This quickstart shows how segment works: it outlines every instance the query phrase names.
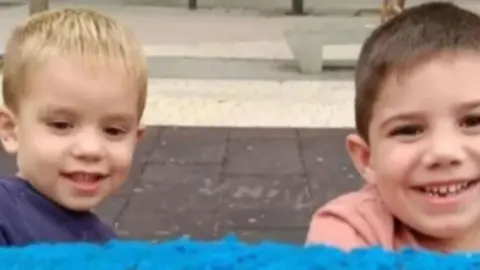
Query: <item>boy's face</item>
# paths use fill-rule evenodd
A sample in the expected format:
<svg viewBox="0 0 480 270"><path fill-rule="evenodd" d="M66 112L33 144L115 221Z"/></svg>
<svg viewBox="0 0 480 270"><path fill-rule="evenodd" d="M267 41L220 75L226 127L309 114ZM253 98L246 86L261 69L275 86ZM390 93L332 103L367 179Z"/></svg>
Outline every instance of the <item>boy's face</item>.
<svg viewBox="0 0 480 270"><path fill-rule="evenodd" d="M29 181L39 191L64 207L74 210L90 210L125 181L131 165L132 157L137 140L141 132L138 123L138 103L139 93L121 71L114 68L105 68L89 69L82 66L78 60L68 59L51 60L29 78L25 96L20 98L19 111L15 114L5 110L2 114L2 142L9 153L17 153L18 174Z"/></svg>
<svg viewBox="0 0 480 270"><path fill-rule="evenodd" d="M387 80L375 105L373 116L369 130L370 144L368 145L354 135L349 137L347 143L351 155L357 167L366 180L376 184L383 200L396 217L422 234L434 238L448 239L462 237L479 242L470 233L479 229L480 221L480 55L462 54L453 56L440 56L431 61L418 66L400 78L394 75Z"/></svg>

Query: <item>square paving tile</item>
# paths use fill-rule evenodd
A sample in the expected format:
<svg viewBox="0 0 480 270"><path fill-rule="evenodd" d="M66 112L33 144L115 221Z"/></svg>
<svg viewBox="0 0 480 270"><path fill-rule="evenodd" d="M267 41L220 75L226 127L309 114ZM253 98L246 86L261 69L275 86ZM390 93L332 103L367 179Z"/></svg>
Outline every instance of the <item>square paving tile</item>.
<svg viewBox="0 0 480 270"><path fill-rule="evenodd" d="M141 180L135 190L135 196L131 199L129 207L139 209L154 208L156 212L161 212L167 210L173 210L182 211L188 209L212 210L218 207L221 189L219 183L220 183L221 167L217 165L203 166L186 166L153 164L147 164Z"/></svg>
<svg viewBox="0 0 480 270"><path fill-rule="evenodd" d="M16 157L15 155L11 155L6 152L1 144L0 145L0 174L3 175L11 175L17 173Z"/></svg>
<svg viewBox="0 0 480 270"><path fill-rule="evenodd" d="M96 207L95 212L104 222L113 227L114 227L116 222L125 206L127 205L129 197L126 195L115 195L107 198L98 206Z"/></svg>
<svg viewBox="0 0 480 270"><path fill-rule="evenodd" d="M323 175L309 175L310 182L309 184L310 192L312 200L312 206L314 210L328 202L333 199L339 196L356 190L361 188L362 184L361 180L353 178L341 179L325 179Z"/></svg>
<svg viewBox="0 0 480 270"><path fill-rule="evenodd" d="M333 130L324 129L323 133L319 130L315 138L300 139L300 147L302 156L305 163L306 169L309 173L328 170L327 171L335 170L341 172L351 172L353 167L345 147L346 132L343 130Z"/></svg>
<svg viewBox="0 0 480 270"><path fill-rule="evenodd" d="M358 188L362 185L362 181L358 175L345 149L345 137L352 130L344 129L320 129L308 131L316 135L309 134L302 139L300 139L301 151L305 163L307 174L307 178L310 185L313 204L315 208L340 195Z"/></svg>
<svg viewBox="0 0 480 270"><path fill-rule="evenodd" d="M163 141L171 141L180 140L182 141L190 139L191 140L199 140L205 142L219 141L223 141L227 139L229 134L229 128L213 127L181 127L169 126L171 127L166 127L162 130L161 139Z"/></svg>
<svg viewBox="0 0 480 270"><path fill-rule="evenodd" d="M221 164L224 158L226 149L226 135L219 138L212 138L205 135L203 139L202 136L196 137L194 135L184 136L178 136L171 135L162 137L161 142L156 145L148 160L149 163L161 163L184 164Z"/></svg>
<svg viewBox="0 0 480 270"><path fill-rule="evenodd" d="M214 239L216 233L215 229L217 229L215 215L213 212L199 211L175 212L171 212L151 213L147 211L143 211L139 212L132 209L128 209L122 215L118 223L117 232L121 238L128 239L151 240L158 240L158 241L181 237L182 236L188 236L194 239L209 240Z"/></svg>
<svg viewBox="0 0 480 270"><path fill-rule="evenodd" d="M10 155L5 152L2 147L0 154L0 174L3 175L12 175L16 173L17 172L16 157L17 156Z"/></svg>
<svg viewBox="0 0 480 270"><path fill-rule="evenodd" d="M227 161L225 167L225 172L235 174L300 174L302 170L298 146L296 140L253 140L248 140L230 141L227 156Z"/></svg>
<svg viewBox="0 0 480 270"><path fill-rule="evenodd" d="M311 205L307 182L305 178L301 176L277 175L256 176L248 175L228 175L224 178L221 203L223 211L243 210L254 209L263 209L267 210L274 209L286 209L301 210Z"/></svg>
<svg viewBox="0 0 480 270"><path fill-rule="evenodd" d="M162 127L156 126L149 126L145 128L145 132L143 136L139 142L136 148L135 153L140 155L138 156L144 156L141 154L146 153L152 151L156 144L160 142L161 135L164 129Z"/></svg>
<svg viewBox="0 0 480 270"><path fill-rule="evenodd" d="M245 139L296 139L297 133L295 129L291 128L287 128L281 129L283 128L232 128L230 131L230 140Z"/></svg>
<svg viewBox="0 0 480 270"><path fill-rule="evenodd" d="M257 230L271 228L271 229L304 228L308 226L311 216L311 211L308 209L299 210L287 209L250 209L232 210L220 208L218 219L220 226L237 229Z"/></svg>

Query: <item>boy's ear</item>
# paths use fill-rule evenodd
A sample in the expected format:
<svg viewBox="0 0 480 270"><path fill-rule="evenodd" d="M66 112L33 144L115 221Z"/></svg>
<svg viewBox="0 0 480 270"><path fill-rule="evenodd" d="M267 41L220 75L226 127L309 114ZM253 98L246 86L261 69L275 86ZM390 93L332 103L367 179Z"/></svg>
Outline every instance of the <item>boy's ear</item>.
<svg viewBox="0 0 480 270"><path fill-rule="evenodd" d="M17 124L17 120L14 114L7 107L3 106L0 109L0 139L4 148L7 153L12 154L17 153L18 149Z"/></svg>
<svg viewBox="0 0 480 270"><path fill-rule="evenodd" d="M374 184L376 180L375 177L375 172L371 165L371 155L370 148L367 142L363 139L357 134L349 134L346 139L346 145L347 151L357 171L368 184Z"/></svg>
<svg viewBox="0 0 480 270"><path fill-rule="evenodd" d="M146 127L145 126L144 124L140 124L137 130L137 135L136 133L137 138L137 142L141 140L144 136Z"/></svg>

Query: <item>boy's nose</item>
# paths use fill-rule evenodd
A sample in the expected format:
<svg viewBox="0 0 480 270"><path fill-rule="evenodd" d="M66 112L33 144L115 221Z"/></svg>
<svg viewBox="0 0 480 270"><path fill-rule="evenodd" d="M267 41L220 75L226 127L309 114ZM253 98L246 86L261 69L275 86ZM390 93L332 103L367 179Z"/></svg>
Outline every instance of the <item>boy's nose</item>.
<svg viewBox="0 0 480 270"><path fill-rule="evenodd" d="M431 136L427 151L426 151L424 160L426 164L429 168L436 168L453 166L457 166L463 163L467 155L464 146L464 139L462 139L460 135L453 132L445 133L447 132L440 132Z"/></svg>
<svg viewBox="0 0 480 270"><path fill-rule="evenodd" d="M101 136L97 132L91 131L86 131L76 138L75 144L72 151L74 156L79 159L90 162L96 162L102 159L104 154L104 149Z"/></svg>

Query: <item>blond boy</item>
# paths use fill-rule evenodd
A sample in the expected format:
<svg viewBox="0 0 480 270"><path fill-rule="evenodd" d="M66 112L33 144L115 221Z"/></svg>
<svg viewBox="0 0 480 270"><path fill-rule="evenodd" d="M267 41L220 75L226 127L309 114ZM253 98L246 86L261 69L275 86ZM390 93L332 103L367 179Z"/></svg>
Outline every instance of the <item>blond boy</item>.
<svg viewBox="0 0 480 270"><path fill-rule="evenodd" d="M23 25L16 28L8 42L4 56L3 79L3 97L5 106L0 110L0 138L6 151L17 156L18 174L0 179L0 245L24 245L40 242L68 242L72 241L105 242L115 237L114 233L90 211L124 182L130 169L134 148L143 131L139 124L145 104L147 79L145 60L140 47L130 33L110 18L91 10L67 8L38 14L32 17Z"/></svg>

